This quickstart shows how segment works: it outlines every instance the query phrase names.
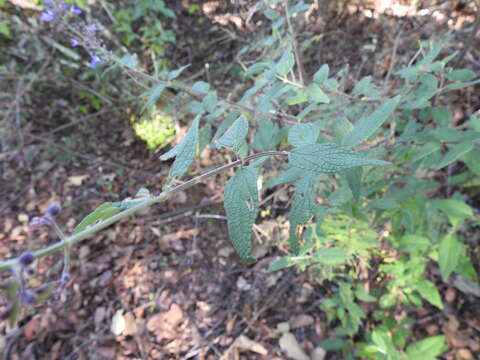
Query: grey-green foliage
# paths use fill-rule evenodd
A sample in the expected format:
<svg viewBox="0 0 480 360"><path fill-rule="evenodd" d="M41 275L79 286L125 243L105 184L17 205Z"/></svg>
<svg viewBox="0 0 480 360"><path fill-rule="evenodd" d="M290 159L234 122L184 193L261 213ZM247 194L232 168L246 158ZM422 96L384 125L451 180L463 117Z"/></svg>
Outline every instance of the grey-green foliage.
<svg viewBox="0 0 480 360"><path fill-rule="evenodd" d="M228 182L225 187L224 196L224 205L228 221L228 228L230 237L239 256L245 261L251 262L256 260L250 256L252 248L251 235L252 237L252 227L255 221L259 207L259 203L257 187L258 166L253 165L243 167L236 172Z"/></svg>
<svg viewBox="0 0 480 360"><path fill-rule="evenodd" d="M199 123L201 115L198 115L192 123L188 132L181 142L169 151L160 157L161 160L166 160L175 157L175 159L170 169L167 182L168 185L175 179L179 178L187 172L195 157L199 140Z"/></svg>

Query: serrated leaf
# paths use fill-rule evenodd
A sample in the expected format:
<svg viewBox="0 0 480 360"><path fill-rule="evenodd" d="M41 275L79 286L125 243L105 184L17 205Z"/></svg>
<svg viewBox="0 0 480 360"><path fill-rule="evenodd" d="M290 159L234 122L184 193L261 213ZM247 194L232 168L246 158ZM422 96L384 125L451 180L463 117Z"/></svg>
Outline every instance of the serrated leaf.
<svg viewBox="0 0 480 360"><path fill-rule="evenodd" d="M324 92L317 84L313 83L307 87L307 90L308 98L311 102L318 103L328 103L331 101L328 97Z"/></svg>
<svg viewBox="0 0 480 360"><path fill-rule="evenodd" d="M229 235L238 254L244 261L251 262L256 260L250 256L252 248L251 236L252 234L252 227L256 218L259 206L257 183L258 168L251 165L250 166L239 169L226 184L224 192L224 205L227 217Z"/></svg>
<svg viewBox="0 0 480 360"><path fill-rule="evenodd" d="M314 74L313 79L316 84L321 85L328 79L329 71L329 67L327 64L323 64L318 71Z"/></svg>
<svg viewBox="0 0 480 360"><path fill-rule="evenodd" d="M230 127L237 118L241 115L239 111L234 109L234 110L230 111L223 121L218 127L216 131L212 140L213 141L217 140L217 139L223 135L226 130Z"/></svg>
<svg viewBox="0 0 480 360"><path fill-rule="evenodd" d="M297 147L290 151L289 156L289 161L291 165L315 173L332 173L359 166L372 165L388 165L389 163L384 161L365 157L357 152L340 147L332 143L324 143L320 144L313 144Z"/></svg>
<svg viewBox="0 0 480 360"><path fill-rule="evenodd" d="M374 134L395 110L400 102L401 98L402 97L398 96L391 99L382 104L377 110L368 116L360 120L355 126L351 133L344 138L341 145L350 146L356 146Z"/></svg>
<svg viewBox="0 0 480 360"><path fill-rule="evenodd" d="M417 285L416 289L421 296L423 298L433 305L440 309L443 309L443 305L439 291L431 281L423 279L418 282Z"/></svg>
<svg viewBox="0 0 480 360"><path fill-rule="evenodd" d="M446 282L451 273L454 271L457 266L462 255L462 245L457 239L455 235L446 235L440 244L439 248L438 261L440 269L440 272L444 281Z"/></svg>
<svg viewBox="0 0 480 360"><path fill-rule="evenodd" d="M464 142L450 146L449 150L448 151L443 157L439 164L437 165L436 169L438 170L450 164L469 152L473 149L473 143L470 141L464 141Z"/></svg>
<svg viewBox="0 0 480 360"><path fill-rule="evenodd" d="M248 121L245 116L242 115L235 120L235 121L227 130L216 142L218 147L223 147L232 148L236 151L239 151L241 146L245 141L246 136L248 132Z"/></svg>
<svg viewBox="0 0 480 360"><path fill-rule="evenodd" d="M308 223L314 215L316 208L314 187L316 182L316 175L312 173L307 173L296 183L294 199L290 211L289 220L290 224L289 237L289 244L294 254L298 254L300 249L299 236L298 232L299 232L298 226Z"/></svg>
<svg viewBox="0 0 480 360"><path fill-rule="evenodd" d="M207 124L201 128L199 132L199 140L198 151L200 155L201 153L209 143L211 141L212 135L212 128L211 124Z"/></svg>
<svg viewBox="0 0 480 360"><path fill-rule="evenodd" d="M277 64L276 63L275 69L278 75L282 77L286 76L292 69L295 63L295 59L293 53L289 52L286 52L280 59Z"/></svg>
<svg viewBox="0 0 480 360"><path fill-rule="evenodd" d="M169 151L160 157L161 160L166 160L175 157L175 159L170 169L167 184L169 184L173 179L177 179L183 176L188 170L195 157L198 145L199 137L198 133L199 128L200 114L193 121L191 127L182 141Z"/></svg>
<svg viewBox="0 0 480 360"><path fill-rule="evenodd" d="M114 215L122 211L122 209L114 205L110 202L107 202L100 205L92 212L84 218L82 220L78 225L74 228L73 233L77 233L83 231L88 227L93 225L99 221L102 221L109 218Z"/></svg>
<svg viewBox="0 0 480 360"><path fill-rule="evenodd" d="M320 131L319 127L313 124L309 123L303 124L296 124L291 127L288 132L288 142L292 145L297 147L303 145L312 144L316 142L318 138Z"/></svg>
<svg viewBox="0 0 480 360"><path fill-rule="evenodd" d="M429 337L413 343L408 346L406 350L406 354L408 355L409 359L433 360L444 352L449 348L445 343L445 337L446 336L442 335L437 336Z"/></svg>

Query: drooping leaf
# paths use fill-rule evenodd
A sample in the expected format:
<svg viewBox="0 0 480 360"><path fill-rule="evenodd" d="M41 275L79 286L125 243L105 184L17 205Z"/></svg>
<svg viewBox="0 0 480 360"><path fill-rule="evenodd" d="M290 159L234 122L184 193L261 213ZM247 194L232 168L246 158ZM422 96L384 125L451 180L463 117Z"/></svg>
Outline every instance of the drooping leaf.
<svg viewBox="0 0 480 360"><path fill-rule="evenodd" d="M442 168L450 164L461 157L469 152L473 149L473 143L470 141L466 141L450 146L450 147L448 151L443 157L439 164L436 166L437 170Z"/></svg>
<svg viewBox="0 0 480 360"><path fill-rule="evenodd" d="M454 234L445 236L440 244L439 248L438 261L440 269L440 272L444 281L447 281L450 274L454 271L457 266L462 255L462 245L457 239Z"/></svg>
<svg viewBox="0 0 480 360"><path fill-rule="evenodd" d="M191 127L182 141L169 151L160 157L161 160L166 160L175 157L175 159L170 169L167 184L169 184L173 179L177 179L183 176L188 170L195 157L199 140L199 128L200 114L193 121Z"/></svg>
<svg viewBox="0 0 480 360"><path fill-rule="evenodd" d="M320 131L319 127L311 123L307 123L303 124L296 124L291 127L288 132L288 142L292 145L297 147L303 145L312 144L316 142L318 138Z"/></svg>
<svg viewBox="0 0 480 360"><path fill-rule="evenodd" d="M308 223L314 215L317 207L315 201L315 193L314 189L316 181L316 175L312 173L307 173L296 183L295 190L295 196L290 211L289 220L290 224L289 237L289 244L294 254L298 254L300 249L299 236L299 230L298 226Z"/></svg>
<svg viewBox="0 0 480 360"><path fill-rule="evenodd" d="M168 80L172 80L176 78L186 69L191 65L189 64L184 66L183 66L177 69L173 70L168 73Z"/></svg>
<svg viewBox="0 0 480 360"><path fill-rule="evenodd" d="M438 290L434 284L430 281L425 279L421 279L417 284L417 290L422 297L423 298L433 305L440 309L443 309L443 305L440 294Z"/></svg>
<svg viewBox="0 0 480 360"><path fill-rule="evenodd" d="M400 103L401 97L397 96L387 101L381 105L378 109L368 116L360 120L355 126L351 133L344 138L341 145L348 146L355 146L359 145L362 141L367 139L374 134L395 110Z"/></svg>
<svg viewBox="0 0 480 360"><path fill-rule="evenodd" d="M251 262L256 260L250 256L252 248L252 243L251 239L252 231L252 227L256 218L259 206L257 183L258 168L251 165L250 166L239 169L226 184L224 192L224 205L226 212L229 235L238 254L244 261Z"/></svg>
<svg viewBox="0 0 480 360"><path fill-rule="evenodd" d="M467 204L462 201L454 199L434 199L429 202L430 205L446 214L451 224L455 227L460 225L467 219L473 216L473 212L471 207Z"/></svg>
<svg viewBox="0 0 480 360"><path fill-rule="evenodd" d="M84 218L82 220L78 225L74 228L73 233L77 233L83 231L88 227L93 225L100 221L107 219L118 213L122 211L121 207L116 206L111 202L106 202L97 207L96 209Z"/></svg>
<svg viewBox="0 0 480 360"><path fill-rule="evenodd" d="M426 338L415 342L409 345L406 350L406 355L407 353L409 359L433 360L446 351L448 347L445 343L445 335L439 335Z"/></svg>
<svg viewBox="0 0 480 360"><path fill-rule="evenodd" d="M350 189L355 200L358 201L359 198L361 193L361 183L363 171L363 167L357 167L353 168L347 169L344 172L347 181Z"/></svg>
<svg viewBox="0 0 480 360"><path fill-rule="evenodd" d="M327 64L323 64L318 71L314 74L313 79L316 84L321 85L328 79L329 71L329 67Z"/></svg>
<svg viewBox="0 0 480 360"><path fill-rule="evenodd" d="M293 149L289 154L289 161L292 166L300 168L310 172L321 173L332 173L359 166L372 165L388 165L389 163L384 161L365 157L359 153L338 146L332 143L324 143L320 144L314 144L304 145Z"/></svg>
<svg viewBox="0 0 480 360"><path fill-rule="evenodd" d="M142 109L142 113L143 112L147 110L151 111L153 107L161 96L166 87L164 84L160 84L154 87L149 91L142 95L147 96L149 96L148 97L146 102Z"/></svg>
<svg viewBox="0 0 480 360"><path fill-rule="evenodd" d="M330 100L323 90L316 84L312 82L307 88L308 99L312 102L315 103L326 103L324 104L330 103Z"/></svg>
<svg viewBox="0 0 480 360"><path fill-rule="evenodd" d="M227 130L216 142L218 147L222 147L233 148L234 151L239 152L241 145L245 143L245 139L248 132L248 120L242 115L235 120L235 121Z"/></svg>
<svg viewBox="0 0 480 360"><path fill-rule="evenodd" d="M296 167L291 167L286 170L280 173L278 176L271 180L267 182L264 186L265 188L269 188L282 184L295 181L301 178L304 174L304 170Z"/></svg>
<svg viewBox="0 0 480 360"><path fill-rule="evenodd" d="M276 146L280 140L280 136L279 129L278 125L274 124L270 119L264 118L259 121L259 128L256 133L253 143L254 148L259 151L264 151L273 150Z"/></svg>
<svg viewBox="0 0 480 360"><path fill-rule="evenodd" d="M276 65L275 69L278 75L282 77L286 76L292 69L295 63L295 59L293 53L289 52L286 52L280 59Z"/></svg>

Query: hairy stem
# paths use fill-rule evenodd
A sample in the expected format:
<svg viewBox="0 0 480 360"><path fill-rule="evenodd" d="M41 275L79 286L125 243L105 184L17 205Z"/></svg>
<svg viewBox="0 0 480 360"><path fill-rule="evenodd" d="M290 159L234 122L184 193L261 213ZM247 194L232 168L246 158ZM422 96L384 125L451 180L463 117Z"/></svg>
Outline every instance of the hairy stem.
<svg viewBox="0 0 480 360"><path fill-rule="evenodd" d="M132 207L87 228L81 232L75 233L61 241L42 249L36 251L32 254L38 259L57 252L65 248L69 248L74 244L129 216L134 214L157 203L163 202L178 192L185 190L208 178L216 175L224 171L234 167L239 166L258 158L268 156L288 156L288 151L267 151L265 152L260 152L221 166L197 176L181 184L139 203L138 205ZM12 269L18 264L18 259L15 258L0 262L0 272Z"/></svg>

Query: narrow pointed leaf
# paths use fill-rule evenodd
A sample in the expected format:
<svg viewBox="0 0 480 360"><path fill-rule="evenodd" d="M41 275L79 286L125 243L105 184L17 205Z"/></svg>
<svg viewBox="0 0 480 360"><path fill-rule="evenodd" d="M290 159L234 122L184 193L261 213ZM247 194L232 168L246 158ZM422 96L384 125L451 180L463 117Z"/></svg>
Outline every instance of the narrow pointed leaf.
<svg viewBox="0 0 480 360"><path fill-rule="evenodd" d="M248 120L242 114L228 129L217 141L217 146L223 147L232 148L237 152L245 141L245 139L248 132Z"/></svg>
<svg viewBox="0 0 480 360"><path fill-rule="evenodd" d="M291 150L289 157L289 161L292 166L316 173L332 173L359 166L372 165L388 165L389 163L384 161L365 157L359 153L354 151L339 147L332 143L323 143L321 144L311 144L298 147Z"/></svg>
<svg viewBox="0 0 480 360"><path fill-rule="evenodd" d="M378 109L368 116L358 121L351 133L344 138L342 145L349 146L356 146L366 139L373 135L396 109L400 102L401 96L396 97L391 99L382 104Z"/></svg>

